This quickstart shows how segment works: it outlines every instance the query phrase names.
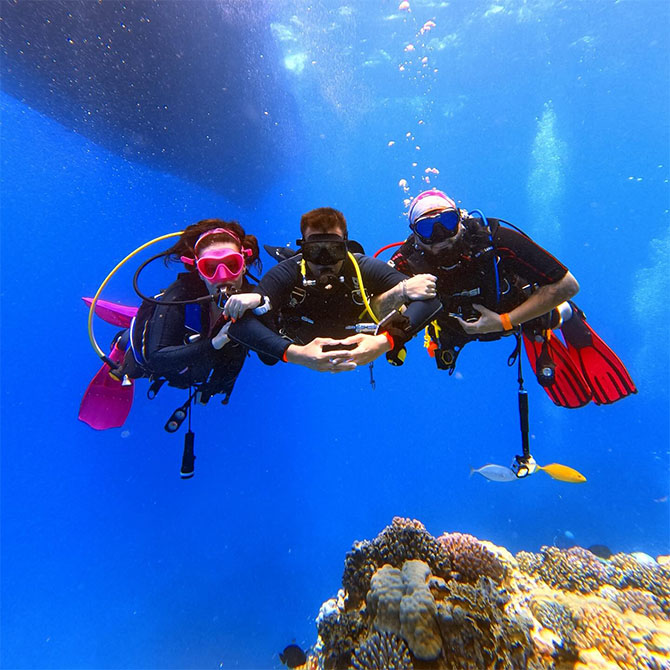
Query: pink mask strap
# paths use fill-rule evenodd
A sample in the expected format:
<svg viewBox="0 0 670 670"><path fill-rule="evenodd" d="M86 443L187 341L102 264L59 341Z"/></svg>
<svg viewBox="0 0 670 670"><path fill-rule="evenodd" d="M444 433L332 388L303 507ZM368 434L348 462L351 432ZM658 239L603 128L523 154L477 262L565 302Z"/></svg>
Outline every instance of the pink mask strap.
<svg viewBox="0 0 670 670"><path fill-rule="evenodd" d="M195 264L195 259L185 256L181 256L180 258L181 262L182 262L187 265L194 266Z"/></svg>
<svg viewBox="0 0 670 670"><path fill-rule="evenodd" d="M204 232L196 241L194 245L194 249L196 249L198 245L202 240L211 235L218 234L224 234L230 237L238 243L241 248L242 244L238 237L231 231L224 228L217 228Z"/></svg>

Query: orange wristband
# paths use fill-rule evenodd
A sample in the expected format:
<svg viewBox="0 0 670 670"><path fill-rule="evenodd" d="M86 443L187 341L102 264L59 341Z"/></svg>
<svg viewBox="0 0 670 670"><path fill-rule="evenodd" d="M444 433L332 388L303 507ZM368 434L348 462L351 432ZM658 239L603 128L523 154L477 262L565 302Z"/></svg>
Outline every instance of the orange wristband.
<svg viewBox="0 0 670 670"><path fill-rule="evenodd" d="M509 313L500 314L500 317L504 331L511 331L514 327L511 321Z"/></svg>
<svg viewBox="0 0 670 670"><path fill-rule="evenodd" d="M287 363L287 356L288 346L287 348L284 352L282 356L282 361Z"/></svg>
<svg viewBox="0 0 670 670"><path fill-rule="evenodd" d="M392 350L393 350L395 346L393 338L386 330L382 334L385 336L390 345L391 349Z"/></svg>

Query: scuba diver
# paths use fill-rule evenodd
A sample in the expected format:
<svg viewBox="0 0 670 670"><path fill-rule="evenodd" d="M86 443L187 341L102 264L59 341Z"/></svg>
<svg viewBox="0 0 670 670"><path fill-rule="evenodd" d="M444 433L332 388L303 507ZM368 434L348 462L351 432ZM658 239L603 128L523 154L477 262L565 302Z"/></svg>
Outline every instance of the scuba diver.
<svg viewBox="0 0 670 670"><path fill-rule="evenodd" d="M96 429L121 426L127 417L132 402L134 378L148 377L151 382L148 395L152 399L163 384L189 391L187 401L174 411L164 427L169 432L176 432L188 416L189 426L181 475L185 478L193 475L193 435L190 429L190 411L192 402L206 403L214 394L224 394L223 404L227 403L247 355L247 349L228 338L228 328L249 309L257 309L264 299L247 280L248 268L255 264L260 268L257 238L247 234L238 222L208 219L186 227L173 246L142 264L135 275L134 286L143 301L138 310L106 302L95 306L99 314L115 323L123 323L119 313L134 314L129 327L119 333L113 341L111 355L103 358L105 365L89 386L82 401L79 418ZM152 298L139 291L138 276L146 265L163 256L167 265L171 261L181 261L186 268L169 287Z"/></svg>
<svg viewBox="0 0 670 670"><path fill-rule="evenodd" d="M390 247L399 246L389 264L409 276L429 276L444 308L426 329L426 345L438 368L453 373L459 353L468 342L495 340L507 335L515 335L516 344L507 365L518 365L518 402L523 454L516 456L510 468L492 464L473 471L495 481L512 481L543 470L553 478L576 483L587 481L576 469L555 463L541 467L530 454L528 397L522 374L520 350L522 340L538 381L556 405L568 408L582 407L592 401L597 404L610 404L638 391L621 361L590 327L583 313L570 299L580 290L578 283L566 267L517 228L504 220L488 218L479 210L464 211L442 191L431 189L414 197L409 208L409 226L413 234L403 242L382 247L375 255ZM386 294L383 310L394 306L400 299L396 292ZM555 333L559 328L565 343Z"/></svg>
<svg viewBox="0 0 670 670"><path fill-rule="evenodd" d="M441 308L438 298L413 300L406 294L406 277L381 261L351 251L361 247L348 239L347 224L342 213L332 208L324 207L306 212L301 219L300 253L283 260L264 275L257 288L265 297L264 307L269 312L261 318L248 314L230 326L228 333L231 339L259 353L265 363L275 363L280 360L305 366L318 371L341 372L369 364L384 352L391 363L401 365L404 358L404 344L429 322ZM397 305L383 313L375 308L378 296L399 286L401 298ZM371 323L363 323L366 314Z"/></svg>
<svg viewBox="0 0 670 670"><path fill-rule="evenodd" d="M479 210L465 211L443 192L434 189L420 193L409 205L409 225L412 233L394 254L389 264L407 275L426 273L433 277L434 286L442 302L443 310L427 329L429 354L434 357L438 368L453 373L459 353L468 342L493 340L521 331L528 356L538 380L556 405L571 408L581 407L592 401L597 404L609 404L636 392L635 385L620 360L589 326L582 311L570 300L579 291L579 285L567 268L520 230L501 219L487 218ZM397 302L397 296L389 295L385 309ZM552 330L560 328L565 345Z"/></svg>

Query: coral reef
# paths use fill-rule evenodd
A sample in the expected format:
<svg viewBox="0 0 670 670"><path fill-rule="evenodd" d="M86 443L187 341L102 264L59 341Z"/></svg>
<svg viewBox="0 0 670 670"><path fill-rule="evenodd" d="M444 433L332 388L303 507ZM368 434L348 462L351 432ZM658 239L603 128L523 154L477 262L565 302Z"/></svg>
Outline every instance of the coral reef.
<svg viewBox="0 0 670 670"><path fill-rule="evenodd" d="M565 550L554 547L542 547L539 555L520 552L517 557L520 570L536 577L555 588L565 591L575 591L585 594L597 592L600 587L608 585L620 590L631 589L653 595L651 601L657 605L667 617L670 616L670 566L653 561L642 561L634 556L620 553L606 560L597 557L586 549L575 547Z"/></svg>
<svg viewBox="0 0 670 670"><path fill-rule="evenodd" d="M514 557L505 549L462 533L446 533L435 539L419 521L397 518L373 541L356 542L346 557L342 591L322 606L318 619L319 642L310 661L320 669L391 670L557 670L601 668L609 670L670 670L670 567L643 555L617 554L605 560L578 546L565 550L544 546L539 553L520 552Z"/></svg>
<svg viewBox="0 0 670 670"><path fill-rule="evenodd" d="M352 665L355 670L413 670L413 663L408 648L403 639L396 635L384 633L377 633L363 642L354 655Z"/></svg>
<svg viewBox="0 0 670 670"><path fill-rule="evenodd" d="M452 571L459 580L470 582L475 582L483 575L487 576L496 582L500 582L503 576L504 566L501 560L490 551L472 535L457 533L445 533L437 539L446 551L451 563Z"/></svg>
<svg viewBox="0 0 670 670"><path fill-rule="evenodd" d="M384 564L373 576L367 599L369 614L373 619L373 627L379 632L396 634L406 640L409 648L416 657L423 660L433 660L441 654L442 646L436 619L437 605L427 582L431 570L426 563L418 560L411 560L404 563L401 570Z"/></svg>
<svg viewBox="0 0 670 670"><path fill-rule="evenodd" d="M356 542L345 558L345 566L342 584L347 594L348 606L358 607L365 598L373 573L385 564L400 568L406 560L421 559L429 565L433 574L445 577L449 575L450 569L449 559L441 544L431 535L419 521L395 517L391 525L387 527L372 541Z"/></svg>
<svg viewBox="0 0 670 670"><path fill-rule="evenodd" d="M349 668L352 655L360 646L360 642L367 629L360 614L357 610L352 612L344 612L324 617L318 625L320 644L323 649L320 660L323 660L323 667L328 670L344 670Z"/></svg>

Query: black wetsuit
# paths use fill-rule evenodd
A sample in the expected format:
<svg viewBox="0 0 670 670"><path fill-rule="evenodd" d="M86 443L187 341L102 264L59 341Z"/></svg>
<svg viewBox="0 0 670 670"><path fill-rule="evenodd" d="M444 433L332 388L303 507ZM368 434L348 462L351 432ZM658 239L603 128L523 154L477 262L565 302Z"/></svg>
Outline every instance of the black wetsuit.
<svg viewBox="0 0 670 670"><path fill-rule="evenodd" d="M414 236L410 236L392 258L390 264L409 277L423 272L437 276L437 290L444 308L437 318L440 336L432 338L438 342L437 364L440 368L453 370L457 353L470 340L498 340L503 334L470 335L465 333L457 320L451 315L457 314L466 320L476 320L481 315L472 307L473 303L481 304L498 313L509 312L525 301L537 287L557 282L565 276L568 270L555 258L525 235L500 224L498 219L488 219L489 229L485 228L478 219L467 219L462 222L465 229L454 247L437 256L426 253L415 243ZM495 289L497 272L499 290Z"/></svg>
<svg viewBox="0 0 670 670"><path fill-rule="evenodd" d="M280 263L264 275L257 289L269 298L272 311L260 320L250 313L229 328L229 337L273 361L283 359L286 349L293 343L304 345L318 337L342 339L355 334L354 324L372 321L365 310L353 263L347 257L339 274L343 280L335 282L332 289L326 290L310 286L304 287L301 269L301 254ZM406 277L382 261L359 254L354 254L360 270L367 297L379 295L392 288ZM409 301L405 314L409 322L405 337L394 343L399 348L430 320L440 308L439 300Z"/></svg>
<svg viewBox="0 0 670 670"><path fill-rule="evenodd" d="M156 305L144 301L137 314L133 331L133 344L136 349L140 349L141 369L146 376L166 379L169 385L181 388L206 383L201 389L206 398L217 393L230 394L246 358L247 349L232 340L218 350L212 347L210 315L210 303L206 302L183 305ZM161 298L167 301L188 300L208 295L207 287L197 275L190 273L181 273L175 282L162 293ZM245 284L241 290L248 292L256 288Z"/></svg>

